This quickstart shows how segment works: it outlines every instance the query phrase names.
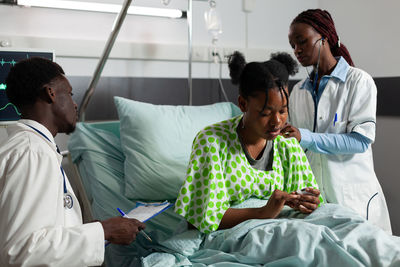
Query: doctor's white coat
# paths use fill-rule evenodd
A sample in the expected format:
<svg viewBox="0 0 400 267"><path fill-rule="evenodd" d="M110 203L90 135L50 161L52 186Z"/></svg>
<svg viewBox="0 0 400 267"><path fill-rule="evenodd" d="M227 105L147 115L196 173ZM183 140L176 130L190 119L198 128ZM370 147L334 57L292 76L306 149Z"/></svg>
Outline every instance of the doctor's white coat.
<svg viewBox="0 0 400 267"><path fill-rule="evenodd" d="M306 153L324 198L331 203L338 203L353 209L362 216L391 234L390 219L385 199L380 185L374 171L372 150L370 145L365 153L349 154L323 154L307 151ZM330 78L322 94L316 109L316 133L344 133L357 132L373 141L375 137L376 103L377 89L371 76L359 69L350 66L345 82L335 78ZM313 97L307 89L301 87L305 80L296 84L291 92L289 104L290 121L293 126L313 131L315 109ZM335 123L335 113L338 119Z"/></svg>
<svg viewBox="0 0 400 267"><path fill-rule="evenodd" d="M7 128L9 139L0 148L0 266L78 266L101 265L104 257L104 233L100 222L83 224L79 204L66 177L67 191L72 195L74 204L72 209L64 209L63 194L64 196L63 179L60 167L62 156L57 152L53 137L43 125L31 120L20 120L34 127L46 135L52 141L49 141L25 124L19 122Z"/></svg>

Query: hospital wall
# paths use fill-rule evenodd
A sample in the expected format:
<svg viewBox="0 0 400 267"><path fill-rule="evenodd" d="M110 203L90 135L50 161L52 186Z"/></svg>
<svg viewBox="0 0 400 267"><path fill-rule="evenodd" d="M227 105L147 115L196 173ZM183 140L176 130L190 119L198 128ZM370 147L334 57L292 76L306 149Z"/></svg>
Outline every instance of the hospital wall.
<svg viewBox="0 0 400 267"><path fill-rule="evenodd" d="M335 20L337 29L342 41L349 49L356 65L370 73L374 77L378 87L377 141L373 144L375 168L388 202L394 234L400 235L400 214L395 210L400 200L397 190L400 186L399 175L396 167L397 151L400 151L400 142L396 142L396 134L400 129L400 110L396 101L399 97L400 71L398 65L400 55L396 52L400 42L396 27L400 22L396 12L400 7L399 1L347 0L283 0L279 1L267 0L256 0L256 6L251 13L242 13L242 0L217 0L217 7L222 19L222 33L217 43L220 54L224 56L236 49L243 51L249 60L258 60L267 59L270 53L276 51L291 51L287 38L288 27L292 19L302 10L319 7L329 10ZM87 119L92 120L114 119L117 115L112 103L113 94L158 104L188 104L187 77L188 73L187 54L187 30L186 19L174 20L132 16L128 16L121 30L115 46L105 67L98 88L88 109ZM13 47L21 47L51 49L56 52L56 61L62 65L74 88L76 102L80 103L112 26L115 15L70 11L12 7L1 5L0 10L0 41ZM219 66L213 63L210 54L210 38L205 27L203 15L208 8L207 2L194 1L193 10L193 75L194 105L201 105L223 100L217 81ZM229 83L226 63L222 68L222 77L230 100L236 102L237 89ZM158 0L140 0L133 2L138 5L162 6ZM171 0L171 7L186 9L186 0ZM62 149L66 149L68 135L59 135L56 139ZM306 73L304 69L294 78L299 79L305 77ZM95 106L110 106L100 113ZM4 130L0 128L0 141L5 139Z"/></svg>

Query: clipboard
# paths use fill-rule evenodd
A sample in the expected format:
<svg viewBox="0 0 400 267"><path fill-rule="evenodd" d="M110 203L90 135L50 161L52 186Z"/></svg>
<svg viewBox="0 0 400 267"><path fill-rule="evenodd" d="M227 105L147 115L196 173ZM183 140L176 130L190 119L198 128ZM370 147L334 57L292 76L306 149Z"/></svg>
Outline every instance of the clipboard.
<svg viewBox="0 0 400 267"><path fill-rule="evenodd" d="M168 202L169 201L159 202L153 202L149 203L137 201L136 204L135 208L134 208L126 214L129 218L133 218L138 220L142 222L146 222L147 221L168 209L169 208L173 206L173 204Z"/></svg>
<svg viewBox="0 0 400 267"><path fill-rule="evenodd" d="M126 214L125 214L120 210L121 211L123 216L136 219L142 222L146 222L147 221L168 209L169 208L173 206L173 204L168 202L169 201L159 202L153 202L149 203L137 201L136 204L135 208L134 208ZM105 245L106 247L111 243L106 240L105 241ZM148 238L147 234L146 235Z"/></svg>

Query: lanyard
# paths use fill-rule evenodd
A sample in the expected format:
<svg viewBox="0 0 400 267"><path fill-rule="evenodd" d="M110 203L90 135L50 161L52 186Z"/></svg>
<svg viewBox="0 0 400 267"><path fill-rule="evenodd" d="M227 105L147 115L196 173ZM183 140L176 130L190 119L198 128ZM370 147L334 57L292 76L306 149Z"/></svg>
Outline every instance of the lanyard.
<svg viewBox="0 0 400 267"><path fill-rule="evenodd" d="M34 127L27 124L24 125L26 125L34 130L41 135L51 143L52 143L50 139L42 132ZM67 190L66 186L64 170L63 171L62 165L60 165L60 169L63 176L64 192L64 194L67 194ZM57 151L60 155L61 154L59 149L57 145L56 144Z"/></svg>

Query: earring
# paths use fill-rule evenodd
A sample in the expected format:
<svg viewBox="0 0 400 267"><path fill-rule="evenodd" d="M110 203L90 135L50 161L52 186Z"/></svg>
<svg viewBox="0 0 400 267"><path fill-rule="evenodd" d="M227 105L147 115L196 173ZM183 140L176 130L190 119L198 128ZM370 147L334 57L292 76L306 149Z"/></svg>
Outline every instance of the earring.
<svg viewBox="0 0 400 267"><path fill-rule="evenodd" d="M246 112L243 113L242 122L242 129L246 128L245 127L245 118Z"/></svg>

